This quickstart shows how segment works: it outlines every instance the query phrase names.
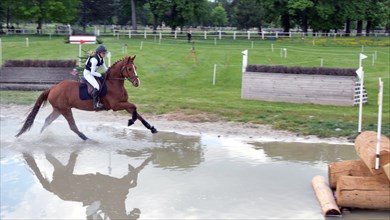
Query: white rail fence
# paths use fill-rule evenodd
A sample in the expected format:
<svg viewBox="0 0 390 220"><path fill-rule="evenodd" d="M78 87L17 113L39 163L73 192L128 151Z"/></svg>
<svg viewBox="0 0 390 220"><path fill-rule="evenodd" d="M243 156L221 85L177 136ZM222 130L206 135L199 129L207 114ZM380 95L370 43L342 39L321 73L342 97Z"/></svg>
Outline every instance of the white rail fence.
<svg viewBox="0 0 390 220"><path fill-rule="evenodd" d="M370 33L356 33L356 31L348 34L344 32L334 33L310 32L293 31L287 32L262 30L262 32L254 31L238 31L208 30L206 31L190 31L192 38L203 39L269 39L307 37L332 37L361 36L379 37L382 36L390 36L390 34L382 31L377 31ZM158 30L154 31L150 29L138 30L119 30L115 29L104 32L97 28L87 33L87 34L98 36L104 36L125 37L132 38L134 37L147 39L150 38L157 38L161 39L166 38L171 38L175 39L182 38L187 38L187 31L182 31L178 30L174 31L168 30ZM51 29L5 29L5 35L29 35L33 34L50 35L70 35L73 30L66 30L58 31Z"/></svg>

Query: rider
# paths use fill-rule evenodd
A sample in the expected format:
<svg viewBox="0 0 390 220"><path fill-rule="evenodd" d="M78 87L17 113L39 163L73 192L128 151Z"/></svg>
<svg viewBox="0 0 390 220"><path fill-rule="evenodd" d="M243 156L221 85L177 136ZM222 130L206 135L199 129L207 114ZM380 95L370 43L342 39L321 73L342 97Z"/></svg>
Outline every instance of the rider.
<svg viewBox="0 0 390 220"><path fill-rule="evenodd" d="M106 72L108 68L106 66L104 62L104 57L107 52L106 48L102 45L99 45L96 49L96 51L94 55L90 56L87 60L85 64L85 68L83 72L83 74L85 78L94 88L93 93L92 91L93 103L93 108L96 110L101 109L103 106L99 101L98 97L99 85L95 77L102 77L101 73L100 75L97 71L101 66Z"/></svg>

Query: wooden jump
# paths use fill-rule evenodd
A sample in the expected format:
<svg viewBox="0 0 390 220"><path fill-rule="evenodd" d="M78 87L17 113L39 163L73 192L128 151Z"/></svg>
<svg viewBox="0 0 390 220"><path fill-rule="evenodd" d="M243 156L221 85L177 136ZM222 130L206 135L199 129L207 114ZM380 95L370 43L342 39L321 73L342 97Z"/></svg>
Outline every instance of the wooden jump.
<svg viewBox="0 0 390 220"><path fill-rule="evenodd" d="M356 76L324 75L302 74L276 73L252 72L244 72L242 79L242 91L241 98L257 100L278 102L301 103L344 106L352 106L356 104L355 98L355 94L360 91L355 91L356 83ZM364 93L364 103L367 103L367 95Z"/></svg>
<svg viewBox="0 0 390 220"><path fill-rule="evenodd" d="M321 206L322 212L325 216L329 213L334 213L334 206L330 206L335 198L333 197L332 188L336 193L336 203L338 207L369 209L385 209L390 210L390 142L389 138L383 135L381 137L379 160L379 169L375 169L376 147L377 133L373 131L364 131L355 140L355 149L361 160L351 160L331 163L329 166L329 187L319 180L314 181L319 177L313 177L313 186ZM314 182L319 182L315 188Z"/></svg>
<svg viewBox="0 0 390 220"><path fill-rule="evenodd" d="M54 85L63 80L78 80L78 77L69 73L73 70L73 68L67 67L2 67L0 70L0 90L44 90L49 88Z"/></svg>

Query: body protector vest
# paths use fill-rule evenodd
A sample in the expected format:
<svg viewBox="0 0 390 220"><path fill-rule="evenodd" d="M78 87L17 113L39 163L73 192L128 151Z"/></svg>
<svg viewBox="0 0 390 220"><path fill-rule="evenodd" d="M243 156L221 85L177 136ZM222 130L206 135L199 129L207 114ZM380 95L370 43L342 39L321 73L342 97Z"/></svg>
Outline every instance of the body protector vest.
<svg viewBox="0 0 390 220"><path fill-rule="evenodd" d="M100 58L98 54L93 55L95 56L90 56L87 61L85 66L85 70L86 69L90 71L91 71L91 64L90 59L94 57L96 58L98 62L96 66L98 67L102 65L104 61L104 60Z"/></svg>

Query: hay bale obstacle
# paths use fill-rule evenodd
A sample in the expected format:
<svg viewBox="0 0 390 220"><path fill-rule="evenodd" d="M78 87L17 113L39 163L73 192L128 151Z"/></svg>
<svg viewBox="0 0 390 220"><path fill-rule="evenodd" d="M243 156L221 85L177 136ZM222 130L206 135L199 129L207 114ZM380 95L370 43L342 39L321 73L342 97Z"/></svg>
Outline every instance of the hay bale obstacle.
<svg viewBox="0 0 390 220"><path fill-rule="evenodd" d="M242 82L242 92L241 99L247 99L279 102L302 103L343 106L353 106L359 104L359 81L356 75L356 69L315 67L297 67L258 65L248 65L243 73ZM364 88L363 93L363 104L367 104L367 95Z"/></svg>
<svg viewBox="0 0 390 220"><path fill-rule="evenodd" d="M70 74L76 66L76 60L6 60L5 64L1 67L0 72L0 90L44 90L49 88L54 85L63 80L77 80L80 78L78 76Z"/></svg>
<svg viewBox="0 0 390 220"><path fill-rule="evenodd" d="M334 198L332 190L335 190L336 201L335 199L336 207L370 209L385 209L390 210L390 139L382 134L381 138L379 156L379 169L375 169L377 133L373 131L364 131L355 140L355 149L357 154L361 160L351 160L331 163L328 167L329 186L324 183L324 180L318 177L314 177L312 183L322 210L323 215L325 216L337 213L333 203ZM316 181L316 188L314 184Z"/></svg>

